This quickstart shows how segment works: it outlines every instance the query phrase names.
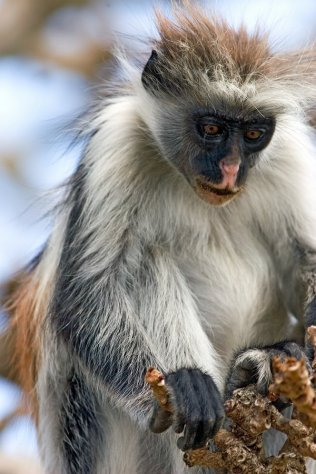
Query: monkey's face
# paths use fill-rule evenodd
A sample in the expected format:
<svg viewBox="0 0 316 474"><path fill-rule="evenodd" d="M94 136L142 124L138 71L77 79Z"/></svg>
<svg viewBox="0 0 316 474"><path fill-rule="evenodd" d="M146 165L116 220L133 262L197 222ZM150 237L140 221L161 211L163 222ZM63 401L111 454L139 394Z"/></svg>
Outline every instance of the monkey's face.
<svg viewBox="0 0 316 474"><path fill-rule="evenodd" d="M165 155L172 164L183 174L200 198L213 205L223 205L235 198L243 191L249 169L254 166L260 158L260 152L270 143L275 127L275 119L253 111L245 113L241 110L228 112L215 107L182 114L183 119L176 120L174 113L167 113L162 121L164 125L160 128L159 139Z"/></svg>
<svg viewBox="0 0 316 474"><path fill-rule="evenodd" d="M255 115L250 118L245 119L214 113L198 114L193 117L193 127L197 146L199 150L189 161L190 165L189 169L185 166L188 178L198 195L204 200L214 205L222 205L235 198L242 190L247 178L249 168L253 167L259 158L259 154L269 143L273 134L275 123L273 119Z"/></svg>

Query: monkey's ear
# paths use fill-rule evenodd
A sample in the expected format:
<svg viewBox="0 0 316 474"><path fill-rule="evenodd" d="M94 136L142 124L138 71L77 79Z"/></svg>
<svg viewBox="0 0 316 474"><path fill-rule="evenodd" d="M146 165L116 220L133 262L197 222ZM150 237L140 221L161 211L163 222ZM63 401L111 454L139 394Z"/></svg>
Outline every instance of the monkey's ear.
<svg viewBox="0 0 316 474"><path fill-rule="evenodd" d="M145 66L142 73L142 82L145 88L145 89L149 90L153 92L156 90L164 90L166 87L166 82L163 77L161 70L161 65L159 65L159 58L158 54L156 50L152 50L152 53Z"/></svg>

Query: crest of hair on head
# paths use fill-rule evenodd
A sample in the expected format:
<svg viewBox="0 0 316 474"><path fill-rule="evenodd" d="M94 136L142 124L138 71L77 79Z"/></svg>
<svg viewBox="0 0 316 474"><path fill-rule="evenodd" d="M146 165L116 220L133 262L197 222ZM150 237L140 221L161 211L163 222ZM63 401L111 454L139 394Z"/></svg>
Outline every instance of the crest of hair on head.
<svg viewBox="0 0 316 474"><path fill-rule="evenodd" d="M253 33L248 33L244 25L234 28L224 19L217 14L206 12L201 5L197 5L188 0L172 3L172 19L168 18L161 10L156 9L156 22L159 35L159 39L154 41L152 46L157 52L159 60L158 68L162 76L166 76L169 84L179 84L178 90L189 89L197 94L198 89L205 90L203 85L216 82L218 86L230 83L230 91L234 85L241 90L240 86L247 84L251 88L251 84L256 84L256 94L261 90L270 91L271 95L270 99L280 96L281 90L288 105L292 98L296 107L308 108L311 101L316 99L316 50L314 46L306 48L301 51L274 53L269 42L268 33L261 28L257 28ZM284 94L284 88L288 94Z"/></svg>
<svg viewBox="0 0 316 474"><path fill-rule="evenodd" d="M193 5L190 1L185 1L180 4L174 4L172 9L173 19L167 18L160 10L156 10L157 26L160 38L156 45L158 50L166 61L174 68L179 63L179 68L195 70L207 65L212 69L221 70L226 77L243 79L253 75L258 76L267 74L269 66L269 60L272 54L269 46L267 33L263 33L258 30L250 35L243 25L236 29L229 25L226 20L217 15L208 14L200 5Z"/></svg>

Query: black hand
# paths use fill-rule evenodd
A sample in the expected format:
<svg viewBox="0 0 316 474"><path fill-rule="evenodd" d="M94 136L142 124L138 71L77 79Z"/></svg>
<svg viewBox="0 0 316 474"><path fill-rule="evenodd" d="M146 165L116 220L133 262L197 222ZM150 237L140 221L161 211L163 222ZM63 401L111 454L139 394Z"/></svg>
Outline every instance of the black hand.
<svg viewBox="0 0 316 474"><path fill-rule="evenodd" d="M179 448L183 450L193 449L204 446L207 442L207 440L216 434L222 423L224 418L224 412L221 397L217 388L211 377L198 369L181 369L166 376L166 384L170 394L173 413L162 413L161 408L156 408L150 427L155 432L162 432L172 425L175 432L180 433L184 432L182 437L179 438L178 443Z"/></svg>
<svg viewBox="0 0 316 474"><path fill-rule="evenodd" d="M227 380L225 397L226 399L231 397L235 389L241 388L251 384L256 384L259 393L266 396L268 388L272 381L272 363L273 357L278 356L282 359L286 357L294 357L298 360L305 356L303 349L295 342L284 341L273 345L260 348L256 348L248 349L237 354L234 360ZM282 409L287 405L278 400L276 403L279 409Z"/></svg>

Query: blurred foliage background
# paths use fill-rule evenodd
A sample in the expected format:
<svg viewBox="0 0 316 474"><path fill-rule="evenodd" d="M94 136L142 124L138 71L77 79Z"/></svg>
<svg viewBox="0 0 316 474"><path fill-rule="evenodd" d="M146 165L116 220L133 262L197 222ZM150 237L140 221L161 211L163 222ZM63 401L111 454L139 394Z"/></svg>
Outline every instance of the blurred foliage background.
<svg viewBox="0 0 316 474"><path fill-rule="evenodd" d="M55 195L52 191L72 173L80 154L80 145L69 147L73 135L68 131L61 132L64 124L78 115L90 104L93 90L106 79L113 64L113 45L118 42L129 51L137 49L143 43L131 40L155 34L153 7L158 6L166 12L170 12L170 1L117 0L0 0L0 284L3 288L13 275L28 262L44 242L49 232L49 222L42 217L54 205ZM316 1L310 0L204 0L206 7L222 14L233 23L244 21L250 30L258 24L264 24L271 32L271 37L275 48L295 49L316 39ZM38 456L35 432L31 422L20 405L20 391L8 374L10 359L3 336L7 323L5 313L0 314L0 419L0 474L35 474L41 472Z"/></svg>

